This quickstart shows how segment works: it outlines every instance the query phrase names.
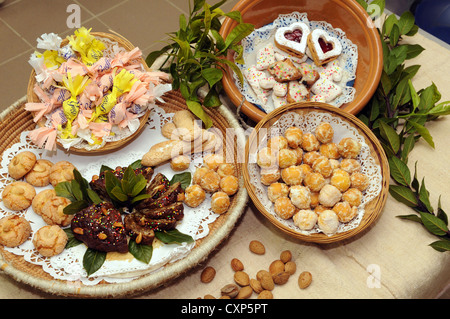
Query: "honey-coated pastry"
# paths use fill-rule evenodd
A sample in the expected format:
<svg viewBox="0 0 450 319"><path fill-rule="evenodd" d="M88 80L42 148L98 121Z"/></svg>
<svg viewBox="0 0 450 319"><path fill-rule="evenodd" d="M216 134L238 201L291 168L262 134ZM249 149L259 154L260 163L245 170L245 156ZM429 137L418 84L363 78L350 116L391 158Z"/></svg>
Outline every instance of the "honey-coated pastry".
<svg viewBox="0 0 450 319"><path fill-rule="evenodd" d="M329 184L327 184L321 188L319 195L319 203L324 206L327 207L333 207L336 203L340 201L342 197L342 193L334 186Z"/></svg>
<svg viewBox="0 0 450 319"><path fill-rule="evenodd" d="M260 172L261 183L267 186L278 181L281 177L281 170L278 168L274 168L262 168Z"/></svg>
<svg viewBox="0 0 450 319"><path fill-rule="evenodd" d="M279 136L274 136L268 139L267 146L267 147L272 149L276 151L276 152L282 149L284 149L288 147L288 143L287 139L283 136L281 135L277 135Z"/></svg>
<svg viewBox="0 0 450 319"><path fill-rule="evenodd" d="M318 215L324 211L330 209L324 206L319 204L320 205L318 205L314 208L314 212Z"/></svg>
<svg viewBox="0 0 450 319"><path fill-rule="evenodd" d="M38 159L33 167L30 172L28 172L25 176L26 181L32 185L37 187L41 187L49 185L50 181L50 170L53 164L51 161L43 159Z"/></svg>
<svg viewBox="0 0 450 319"><path fill-rule="evenodd" d="M295 185L290 187L290 191L289 196L292 202L297 208L302 209L308 209L310 208L311 198L311 194L310 190L306 187L301 185Z"/></svg>
<svg viewBox="0 0 450 319"><path fill-rule="evenodd" d="M62 228L56 225L48 225L41 228L34 234L33 241L34 246L41 255L45 257L50 257L55 256L61 253L64 249L68 240L68 238L66 234Z"/></svg>
<svg viewBox="0 0 450 319"><path fill-rule="evenodd" d="M184 203L188 206L194 208L200 205L205 200L206 196L206 194L202 187L199 186L201 185L194 184L189 186L185 189L185 194Z"/></svg>
<svg viewBox="0 0 450 319"><path fill-rule="evenodd" d="M304 177L303 172L303 170L299 167L301 166L291 166L281 170L281 177L282 179L288 186L299 185L302 183Z"/></svg>
<svg viewBox="0 0 450 319"><path fill-rule="evenodd" d="M297 155L293 150L289 149L285 148L287 149L281 149L278 154L278 164L281 169L289 167L295 165L297 162Z"/></svg>
<svg viewBox="0 0 450 319"><path fill-rule="evenodd" d="M315 135L318 140L322 143L324 144L331 143L333 140L334 135L334 131L330 123L326 122L322 122L322 123L318 125L315 131Z"/></svg>
<svg viewBox="0 0 450 319"><path fill-rule="evenodd" d="M325 210L319 214L317 222L319 228L324 234L329 235L333 235L338 230L339 224L339 220L337 214L332 210L327 209L329 210Z"/></svg>
<svg viewBox="0 0 450 319"><path fill-rule="evenodd" d="M302 230L307 231L312 230L316 224L318 219L318 218L317 214L313 211L309 209L302 209L304 210L299 210L293 217L294 224Z"/></svg>
<svg viewBox="0 0 450 319"><path fill-rule="evenodd" d="M319 153L324 156L325 156L329 159L336 159L336 160L340 158L340 155L337 144L336 144L332 142L331 143L321 144L319 148Z"/></svg>
<svg viewBox="0 0 450 319"><path fill-rule="evenodd" d="M172 159L170 163L172 170L177 171L183 171L189 168L191 160L189 156L185 155L180 155L173 158Z"/></svg>
<svg viewBox="0 0 450 319"><path fill-rule="evenodd" d="M200 186L207 192L211 193L215 192L219 189L220 185L220 176L215 171L211 170L204 175L203 176L200 181Z"/></svg>
<svg viewBox="0 0 450 319"><path fill-rule="evenodd" d="M296 155L297 156L297 160L295 164L293 165L298 165L302 164L303 160L303 153L304 153L302 148L298 147L298 148L291 149Z"/></svg>
<svg viewBox="0 0 450 319"><path fill-rule="evenodd" d="M303 176L305 176L305 177L309 174L313 172L313 171L310 165L304 163L304 164L299 165L299 166L303 172Z"/></svg>
<svg viewBox="0 0 450 319"><path fill-rule="evenodd" d="M41 216L44 221L49 225L56 225L64 227L69 225L75 215L64 214L63 210L67 206L72 202L67 198L58 196L54 196L47 201L43 206L41 212Z"/></svg>
<svg viewBox="0 0 450 319"><path fill-rule="evenodd" d="M197 184L200 185L201 180L205 174L211 171L208 167L203 166L196 169L193 175L192 180L193 184Z"/></svg>
<svg viewBox="0 0 450 319"><path fill-rule="evenodd" d="M312 166L315 160L319 158L322 155L317 151L312 151L308 152L305 152L303 156L303 163L305 164L309 164L307 165Z"/></svg>
<svg viewBox="0 0 450 319"><path fill-rule="evenodd" d="M214 193L211 198L211 209L214 213L218 214L222 214L226 212L229 209L230 205L230 199L228 195L225 193L220 191L215 193Z"/></svg>
<svg viewBox="0 0 450 319"><path fill-rule="evenodd" d="M340 190L338 191L344 192L351 186L350 176L345 170L341 169L335 169L331 177L330 184L334 186Z"/></svg>
<svg viewBox="0 0 450 319"><path fill-rule="evenodd" d="M352 206L356 206L356 207L360 205L362 201L362 192L359 190L355 188L350 188L345 192L344 192L341 199L347 202Z"/></svg>
<svg viewBox="0 0 450 319"><path fill-rule="evenodd" d="M32 169L35 164L37 159L35 154L30 151L22 151L14 156L8 165L8 172L11 177L15 179L20 179L28 173Z"/></svg>
<svg viewBox="0 0 450 319"><path fill-rule="evenodd" d="M363 191L367 189L369 185L369 180L367 176L367 175L364 174L359 172L355 172L350 175L351 183L351 187L354 188L359 189L357 190Z"/></svg>
<svg viewBox="0 0 450 319"><path fill-rule="evenodd" d="M0 219L0 245L8 247L16 247L24 243L29 237L31 233L31 227L29 222L25 218L15 215L9 215Z"/></svg>
<svg viewBox="0 0 450 319"><path fill-rule="evenodd" d="M295 149L301 146L302 140L303 132L300 128L296 127L288 127L284 135L287 141L288 145L288 146Z"/></svg>
<svg viewBox="0 0 450 319"><path fill-rule="evenodd" d="M50 183L54 186L61 182L74 180L74 177L73 171L76 167L71 163L67 161L59 161L52 166L50 170Z"/></svg>
<svg viewBox="0 0 450 319"><path fill-rule="evenodd" d="M289 188L285 183L281 183L277 182L268 186L267 193L268 191L268 197L271 202L275 202L278 198L283 197L287 197L289 194Z"/></svg>
<svg viewBox="0 0 450 319"><path fill-rule="evenodd" d="M356 140L352 138L348 137L347 138L343 138L338 144L339 154L340 152L341 157L346 158L356 158L359 153L360 153L361 149L361 144Z"/></svg>
<svg viewBox="0 0 450 319"><path fill-rule="evenodd" d="M319 192L326 183L325 179L322 174L315 172L309 173L311 174L306 175L303 181L304 185L308 187L312 192Z"/></svg>
<svg viewBox="0 0 450 319"><path fill-rule="evenodd" d="M53 188L51 189L45 189L41 191L34 197L32 201L32 205L31 205L34 212L39 215L42 215L42 210L44 205L52 198L56 196L56 192Z"/></svg>
<svg viewBox="0 0 450 319"><path fill-rule="evenodd" d="M275 166L277 161L276 152L275 150L271 150L269 147L265 147L258 151L257 158L257 164L262 168L274 167Z"/></svg>
<svg viewBox="0 0 450 319"><path fill-rule="evenodd" d="M313 208L317 207L319 204L319 194L321 193L317 192L311 192L310 197L311 198L310 207Z"/></svg>
<svg viewBox="0 0 450 319"><path fill-rule="evenodd" d="M355 159L342 159L341 163L340 164L340 168L351 174L355 172L360 172L361 170L361 164Z"/></svg>
<svg viewBox="0 0 450 319"><path fill-rule="evenodd" d="M18 211L25 209L31 206L32 201L36 194L35 188L31 185L28 182L17 181L7 185L4 189L2 193L2 200L6 208L11 210Z"/></svg>
<svg viewBox="0 0 450 319"><path fill-rule="evenodd" d="M319 149L320 143L313 133L303 133L302 141L301 145L303 149L304 150L308 152L314 151L318 151Z"/></svg>
<svg viewBox="0 0 450 319"><path fill-rule="evenodd" d="M239 181L237 177L232 175L228 175L220 179L220 190L230 196L234 195L238 190L239 188Z"/></svg>
<svg viewBox="0 0 450 319"><path fill-rule="evenodd" d="M219 165L224 163L224 159L222 155L218 154L208 154L204 159L204 166L209 168L215 171L218 169Z"/></svg>
<svg viewBox="0 0 450 319"><path fill-rule="evenodd" d="M274 210L277 215L281 218L283 219L287 219L291 218L294 214L296 210L296 208L288 197L281 197L277 199L276 199L274 203Z"/></svg>
<svg viewBox="0 0 450 319"><path fill-rule="evenodd" d="M236 168L234 164L228 163L223 163L218 166L217 172L221 178L226 177L224 176L232 175L236 176Z"/></svg>
<svg viewBox="0 0 450 319"><path fill-rule="evenodd" d="M319 158L315 160L312 166L312 168L314 171L319 173L323 175L325 178L330 177L333 171L333 167L332 167L330 162L328 158L324 156L320 156Z"/></svg>
<svg viewBox="0 0 450 319"><path fill-rule="evenodd" d="M340 164L339 160L335 159L329 159L330 163L332 167L333 171L338 168L340 168Z"/></svg>
<svg viewBox="0 0 450 319"><path fill-rule="evenodd" d="M357 214L357 207L355 206L351 206L348 202L344 201L343 201L336 203L332 210L337 214L339 221L343 223L347 223L353 219Z"/></svg>

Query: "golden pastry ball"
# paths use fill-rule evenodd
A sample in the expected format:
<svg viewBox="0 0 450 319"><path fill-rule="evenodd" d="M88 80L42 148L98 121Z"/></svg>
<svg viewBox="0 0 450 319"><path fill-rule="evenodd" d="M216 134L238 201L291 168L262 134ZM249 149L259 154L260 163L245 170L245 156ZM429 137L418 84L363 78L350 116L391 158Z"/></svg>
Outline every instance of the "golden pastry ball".
<svg viewBox="0 0 450 319"><path fill-rule="evenodd" d="M269 147L265 147L258 151L257 156L257 164L262 168L274 167L277 163L277 154L274 150L273 152Z"/></svg>
<svg viewBox="0 0 450 319"><path fill-rule="evenodd" d="M300 147L302 142L303 132L300 128L296 127L289 127L285 132L284 137L285 135L286 141L287 139L288 146L295 149Z"/></svg>
<svg viewBox="0 0 450 319"><path fill-rule="evenodd" d="M200 178L200 183L199 185L207 192L211 193L215 192L219 189L220 185L220 181L221 179L217 172L213 170L210 170L210 171L203 175L201 179Z"/></svg>
<svg viewBox="0 0 450 319"><path fill-rule="evenodd" d="M308 152L313 151L318 151L319 149L320 143L314 134L310 133L304 133L302 138L302 142L301 145L303 149L304 150Z"/></svg>
<svg viewBox="0 0 450 319"><path fill-rule="evenodd" d="M313 211L309 209L303 209L305 210L300 210L293 216L293 220L294 224L302 230L307 231L312 230L316 224L318 219L318 218L317 214Z"/></svg>
<svg viewBox="0 0 450 319"><path fill-rule="evenodd" d="M351 183L350 176L345 170L341 169L335 169L332 174L330 182L330 184L334 186L340 190L338 191L345 192L350 187Z"/></svg>
<svg viewBox="0 0 450 319"><path fill-rule="evenodd" d="M207 167L212 170L216 171L220 165L221 163L222 165L225 161L223 156L219 154L210 154L204 157L204 166Z"/></svg>
<svg viewBox="0 0 450 319"><path fill-rule="evenodd" d="M319 214L317 222L319 229L324 233L328 235L332 235L337 232L339 225L339 219L336 213L332 210L328 209L329 210L325 210Z"/></svg>
<svg viewBox="0 0 450 319"><path fill-rule="evenodd" d="M286 138L284 136L280 135L278 136L274 136L268 139L267 146L269 148L275 151L276 152L282 149L284 149L288 147L288 142Z"/></svg>
<svg viewBox="0 0 450 319"><path fill-rule="evenodd" d="M305 152L303 155L303 163L312 166L313 162L318 159L321 155L318 151L313 151L309 152Z"/></svg>
<svg viewBox="0 0 450 319"><path fill-rule="evenodd" d="M194 208L199 206L205 200L206 196L206 194L204 190L200 185L195 184L188 186L185 190L185 194L184 203L188 206Z"/></svg>
<svg viewBox="0 0 450 319"><path fill-rule="evenodd" d="M315 135L318 140L322 143L324 144L331 143L333 140L334 135L334 131L330 123L326 122L322 122L322 123L318 125L315 131Z"/></svg>
<svg viewBox="0 0 450 319"><path fill-rule="evenodd" d="M220 179L220 185L219 183L220 190L230 196L234 195L238 190L239 188L239 181L237 177L232 175L228 175Z"/></svg>
<svg viewBox="0 0 450 319"><path fill-rule="evenodd" d="M347 202L352 206L356 206L356 207L360 205L362 201L362 192L359 190L355 188L350 188L345 192L344 192L341 199Z"/></svg>
<svg viewBox="0 0 450 319"><path fill-rule="evenodd" d="M347 138L343 138L338 144L339 154L340 152L341 157L346 158L356 158L359 154L361 150L361 144L356 140L352 138L348 137Z"/></svg>
<svg viewBox="0 0 450 319"><path fill-rule="evenodd" d="M211 209L214 213L218 214L222 214L226 212L229 208L230 204L230 199L229 197L226 193L219 191L215 193L214 193L211 198Z"/></svg>
<svg viewBox="0 0 450 319"><path fill-rule="evenodd" d="M323 175L319 173L315 172L309 173L311 174L306 175L303 181L303 184L309 188L312 192L319 192L326 183L326 181Z"/></svg>
<svg viewBox="0 0 450 319"><path fill-rule="evenodd" d="M355 159L342 159L342 160L340 163L340 168L351 174L355 172L360 172L361 170L361 164Z"/></svg>
<svg viewBox="0 0 450 319"><path fill-rule="evenodd" d="M364 174L359 172L355 172L350 175L351 183L351 187L354 188L359 189L357 190L363 191L367 189L369 185L369 178Z"/></svg>
<svg viewBox="0 0 450 319"><path fill-rule="evenodd" d="M294 205L298 208L301 209L308 209L310 208L311 198L311 194L310 189L305 186L299 185L295 185L290 187L289 197Z"/></svg>
<svg viewBox="0 0 450 319"><path fill-rule="evenodd" d="M289 187L284 183L277 182L268 186L267 193L268 191L268 197L271 202L275 202L278 198L283 197L287 197L289 193Z"/></svg>
<svg viewBox="0 0 450 319"><path fill-rule="evenodd" d="M357 207L353 206L351 206L348 202L344 201L343 201L336 203L336 204L332 209L337 215L340 222L345 223L347 223L351 221L357 214Z"/></svg>
<svg viewBox="0 0 450 319"><path fill-rule="evenodd" d="M297 154L293 150L287 149L281 149L278 154L278 165L281 169L296 165L297 161Z"/></svg>
<svg viewBox="0 0 450 319"><path fill-rule="evenodd" d="M228 163L223 163L218 166L217 173L218 173L220 177L224 177L230 175L236 176L236 168L234 164Z"/></svg>
<svg viewBox="0 0 450 319"><path fill-rule="evenodd" d="M281 177L281 170L278 168L274 168L262 168L260 172L260 176L261 182L262 184L267 186L278 181Z"/></svg>
<svg viewBox="0 0 450 319"><path fill-rule="evenodd" d="M319 195L319 203L324 206L327 207L333 207L336 203L340 201L342 197L342 193L334 186L329 184L327 184L321 188Z"/></svg>
<svg viewBox="0 0 450 319"><path fill-rule="evenodd" d="M319 173L323 175L324 178L330 177L333 171L333 167L332 167L330 162L328 158L324 156L321 156L315 160L312 166L312 168L314 171Z"/></svg>
<svg viewBox="0 0 450 319"><path fill-rule="evenodd" d="M338 159L341 157L339 152L337 144L333 143L329 143L325 144L321 144L319 148L319 153L324 156L325 156L329 159Z"/></svg>
<svg viewBox="0 0 450 319"><path fill-rule="evenodd" d="M193 175L192 180L193 184L200 184L201 180L205 174L211 171L212 170L207 167L203 166L196 169Z"/></svg>
<svg viewBox="0 0 450 319"><path fill-rule="evenodd" d="M274 205L274 210L275 212L279 217L283 219L287 219L291 218L294 214L296 210L296 208L288 197L281 197L277 199L276 198Z"/></svg>
<svg viewBox="0 0 450 319"><path fill-rule="evenodd" d="M296 164L293 165L298 165L302 164L303 160L303 148L302 150L299 146L298 148L292 149L291 150L296 153L297 159Z"/></svg>
<svg viewBox="0 0 450 319"><path fill-rule="evenodd" d="M299 167L301 166L294 166L296 165L282 169L281 172L281 177L284 182L285 183L290 186L295 185L300 185L302 182L304 177L303 172L303 170Z"/></svg>
<svg viewBox="0 0 450 319"><path fill-rule="evenodd" d="M191 160L189 156L184 155L180 155L173 158L172 159L170 163L172 170L177 171L183 171L188 169L190 165Z"/></svg>

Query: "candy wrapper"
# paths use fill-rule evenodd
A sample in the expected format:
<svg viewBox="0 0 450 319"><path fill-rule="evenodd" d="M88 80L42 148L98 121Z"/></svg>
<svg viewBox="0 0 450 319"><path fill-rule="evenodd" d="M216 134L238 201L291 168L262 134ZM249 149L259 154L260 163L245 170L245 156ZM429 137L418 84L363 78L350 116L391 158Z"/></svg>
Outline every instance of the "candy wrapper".
<svg viewBox="0 0 450 319"><path fill-rule="evenodd" d="M168 83L169 75L163 72L146 70L142 62L142 51L136 47L128 51L112 39L91 34L91 30L83 27L75 31L73 35L63 39L54 33L43 34L37 40L37 48L44 52L34 52L28 61L36 73L34 92L41 102L26 103L26 110L33 113L34 121L41 125L27 135L35 144L50 150L56 150L56 140L66 149L73 147L91 150L101 148L105 143L120 140L133 134L140 126L140 117L154 105L155 101L163 101L160 97L173 88Z"/></svg>

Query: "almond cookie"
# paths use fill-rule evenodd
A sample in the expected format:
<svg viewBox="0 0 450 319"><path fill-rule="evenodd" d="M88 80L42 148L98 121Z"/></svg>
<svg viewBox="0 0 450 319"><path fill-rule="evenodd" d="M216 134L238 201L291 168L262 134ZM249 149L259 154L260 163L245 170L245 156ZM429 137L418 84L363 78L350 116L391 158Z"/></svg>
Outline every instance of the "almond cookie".
<svg viewBox="0 0 450 319"><path fill-rule="evenodd" d="M43 159L38 159L33 167L30 172L28 172L25 176L26 181L32 185L37 187L41 187L49 185L50 181L50 170L53 164L51 161Z"/></svg>
<svg viewBox="0 0 450 319"><path fill-rule="evenodd" d="M27 208L31 206L32 201L36 194L36 192L33 186L26 182L17 181L7 185L3 191L2 195L2 199L4 204L6 208L16 211L19 211Z"/></svg>
<svg viewBox="0 0 450 319"><path fill-rule="evenodd" d="M27 240L31 233L31 227L29 223L25 218L14 215L10 215L0 219L0 245L8 247L15 247L20 245Z"/></svg>
<svg viewBox="0 0 450 319"><path fill-rule="evenodd" d="M46 189L41 191L36 195L32 201L32 207L34 212L39 215L42 215L42 210L44 205L52 198L56 196L56 191L53 189Z"/></svg>
<svg viewBox="0 0 450 319"><path fill-rule="evenodd" d="M66 181L70 181L74 179L73 171L76 167L71 163L67 161L60 161L56 163L51 167L50 172L49 179L50 177L50 183L55 187L58 183Z"/></svg>
<svg viewBox="0 0 450 319"><path fill-rule="evenodd" d="M23 151L14 156L10 163L8 165L8 172L11 177L15 179L20 179L28 173L32 169L35 164L37 159L35 154L29 151Z"/></svg>
<svg viewBox="0 0 450 319"><path fill-rule="evenodd" d="M41 211L41 215L43 219L47 224L52 225L57 225L65 227L69 225L74 215L68 215L63 212L64 208L72 202L68 199L63 197L58 196L54 196L47 201L43 206Z"/></svg>
<svg viewBox="0 0 450 319"><path fill-rule="evenodd" d="M41 228L36 232L33 238L33 242L34 246L41 255L45 257L51 257L60 254L64 249L68 240L67 236L63 229L56 225L49 225Z"/></svg>

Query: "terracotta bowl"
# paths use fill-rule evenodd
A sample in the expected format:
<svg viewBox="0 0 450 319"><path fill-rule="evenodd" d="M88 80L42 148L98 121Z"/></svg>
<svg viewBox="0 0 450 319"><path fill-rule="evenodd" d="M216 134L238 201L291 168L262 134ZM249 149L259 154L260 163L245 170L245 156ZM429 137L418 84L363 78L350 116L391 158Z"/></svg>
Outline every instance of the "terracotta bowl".
<svg viewBox="0 0 450 319"><path fill-rule="evenodd" d="M367 103L373 95L379 83L383 66L381 41L377 29L369 26L371 20L365 10L355 0L241 0L233 7L232 11L240 11L244 22L253 24L257 29L272 22L281 14L288 14L295 11L307 13L309 21L326 21L336 28L342 29L350 40L358 46L358 63L354 85L356 92L355 98L352 102L342 105L340 109L356 115ZM228 68L227 73L223 79L224 90L235 106L241 106L241 111L255 122L258 122L267 114L258 107L247 101L242 102L243 97L233 79L233 72ZM225 38L237 24L233 19L225 18L220 33ZM227 58L233 62L233 54L229 53Z"/></svg>

